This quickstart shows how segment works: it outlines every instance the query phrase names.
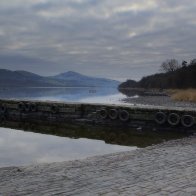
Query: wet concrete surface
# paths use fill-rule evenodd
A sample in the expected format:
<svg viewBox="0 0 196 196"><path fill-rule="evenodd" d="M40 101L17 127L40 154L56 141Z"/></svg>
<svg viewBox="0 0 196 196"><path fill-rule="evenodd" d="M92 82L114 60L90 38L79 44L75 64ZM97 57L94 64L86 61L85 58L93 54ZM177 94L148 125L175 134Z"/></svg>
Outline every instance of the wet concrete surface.
<svg viewBox="0 0 196 196"><path fill-rule="evenodd" d="M129 152L124 152L113 154L89 158L84 160L79 160L67 162L47 164L29 166L25 167L16 167L0 168L0 194L3 195L83 195L155 195L196 195L196 137L192 136L187 138L169 141L164 143Z"/></svg>

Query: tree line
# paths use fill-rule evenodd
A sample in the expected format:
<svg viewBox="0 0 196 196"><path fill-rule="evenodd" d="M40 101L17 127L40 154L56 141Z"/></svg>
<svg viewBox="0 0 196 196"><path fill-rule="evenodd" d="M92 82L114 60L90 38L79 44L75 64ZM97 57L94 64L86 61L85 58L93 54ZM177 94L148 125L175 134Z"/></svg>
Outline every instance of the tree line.
<svg viewBox="0 0 196 196"><path fill-rule="evenodd" d="M132 80L128 80L120 85L119 88L156 88L161 89L176 88L180 89L189 88L196 88L196 59L191 60L189 64L185 61L184 60L181 64L175 59L170 59L165 61L161 64L160 69L163 72L152 75L144 77L138 82Z"/></svg>

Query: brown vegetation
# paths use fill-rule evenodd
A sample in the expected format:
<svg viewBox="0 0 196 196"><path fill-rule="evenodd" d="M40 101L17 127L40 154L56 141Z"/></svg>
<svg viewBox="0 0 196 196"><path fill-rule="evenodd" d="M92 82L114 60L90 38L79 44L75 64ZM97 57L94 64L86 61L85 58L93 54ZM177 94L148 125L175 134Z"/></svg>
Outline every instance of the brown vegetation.
<svg viewBox="0 0 196 196"><path fill-rule="evenodd" d="M170 96L171 94L171 98L174 100L179 101L185 101L196 102L196 89L188 89L182 90L176 89L172 89L167 91Z"/></svg>

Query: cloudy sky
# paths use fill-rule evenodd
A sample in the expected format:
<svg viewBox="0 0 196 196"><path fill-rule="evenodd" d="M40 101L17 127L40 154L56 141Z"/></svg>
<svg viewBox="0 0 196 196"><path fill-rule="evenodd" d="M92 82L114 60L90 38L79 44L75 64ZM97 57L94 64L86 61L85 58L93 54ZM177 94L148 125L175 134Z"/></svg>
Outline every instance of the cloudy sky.
<svg viewBox="0 0 196 196"><path fill-rule="evenodd" d="M165 60L171 58L175 58L180 61L185 60L189 61L196 57L196 0L166 0L162 1L158 0L0 0L0 68L15 70L25 70L44 75L51 75L70 70L94 76L106 77L121 80L128 78L133 79L138 79L145 75L157 72L161 63Z"/></svg>

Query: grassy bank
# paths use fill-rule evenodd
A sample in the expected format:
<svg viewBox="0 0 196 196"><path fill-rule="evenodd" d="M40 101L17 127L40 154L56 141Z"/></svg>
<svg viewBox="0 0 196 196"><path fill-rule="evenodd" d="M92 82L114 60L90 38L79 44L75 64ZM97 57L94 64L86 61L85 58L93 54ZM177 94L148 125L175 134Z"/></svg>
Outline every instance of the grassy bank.
<svg viewBox="0 0 196 196"><path fill-rule="evenodd" d="M180 101L185 101L196 102L196 89L186 89L182 90L176 89L172 89L167 91L169 95L170 95L173 100Z"/></svg>

